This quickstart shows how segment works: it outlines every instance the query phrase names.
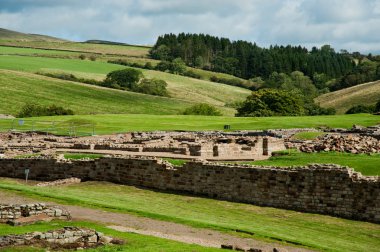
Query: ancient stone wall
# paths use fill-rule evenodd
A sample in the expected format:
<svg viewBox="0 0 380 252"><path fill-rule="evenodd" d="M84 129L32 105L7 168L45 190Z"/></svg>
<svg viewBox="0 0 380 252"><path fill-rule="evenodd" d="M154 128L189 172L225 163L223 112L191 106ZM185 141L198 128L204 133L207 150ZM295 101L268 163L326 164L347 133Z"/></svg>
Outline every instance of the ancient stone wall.
<svg viewBox="0 0 380 252"><path fill-rule="evenodd" d="M6 177L23 178L25 167L30 169L29 178L37 180L53 180L74 177L84 180L98 180L165 190L181 191L199 195L259 205L332 215L375 222L380 222L380 178L363 176L349 168L344 168L334 165L313 165L305 167L286 168L266 167L256 167L245 165L227 165L203 162L190 162L180 167L175 167L165 161L153 159L129 158L103 158L98 160L84 161L58 161L50 159L0 159L0 176Z"/></svg>
<svg viewBox="0 0 380 252"><path fill-rule="evenodd" d="M44 214L48 217L60 219L69 219L71 214L64 209L59 207L53 206L48 206L43 203L38 203L36 204L14 205L0 205L0 223L3 223L15 221L20 218L27 217L35 216Z"/></svg>
<svg viewBox="0 0 380 252"><path fill-rule="evenodd" d="M62 229L45 232L36 232L19 235L14 235L0 236L0 248L5 247L10 247L28 245L38 245L44 247L51 247L55 249L60 249L89 248L97 246L115 242L113 238L105 236L101 233L91 229L80 228L74 227L66 227Z"/></svg>

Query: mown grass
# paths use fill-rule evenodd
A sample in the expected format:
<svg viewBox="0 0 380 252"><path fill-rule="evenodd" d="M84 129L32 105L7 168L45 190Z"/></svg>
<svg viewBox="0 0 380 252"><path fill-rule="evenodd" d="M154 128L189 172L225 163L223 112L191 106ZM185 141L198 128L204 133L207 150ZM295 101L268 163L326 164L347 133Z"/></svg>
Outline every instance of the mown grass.
<svg viewBox="0 0 380 252"><path fill-rule="evenodd" d="M119 185L103 182L87 182L70 186L66 186L64 191L60 188L42 188L23 185L11 179L0 179L0 188L12 191L41 200L46 200L73 205L79 205L126 213L130 213L151 218L181 223L202 228L211 228L227 232L233 232L239 229L239 233L254 233L253 237L258 239L273 240L299 244L318 250L331 251L376 251L380 246L380 229L378 224L367 223L314 214L303 213L266 207L262 207L246 204L229 202L211 199L146 190L124 185Z"/></svg>
<svg viewBox="0 0 380 252"><path fill-rule="evenodd" d="M32 130L32 121L36 121L36 128L38 129L39 122L48 121L50 122L55 121L68 127L68 123L80 123L82 122L94 124L96 134L103 134L120 133L134 131L177 130L197 131L200 130L223 130L223 126L227 124L231 126L231 130L256 130L277 129L300 128L322 127L350 128L354 124L366 126L376 125L380 123L380 117L367 114L327 116L284 117L250 118L231 117L197 116L173 115L150 115L142 114L116 115L105 114L101 115L84 115L45 117L32 118L25 120L25 126L21 129L28 130ZM12 124L12 120L0 120L0 131L9 130ZM92 131L92 127L87 127L86 131Z"/></svg>
<svg viewBox="0 0 380 252"><path fill-rule="evenodd" d="M254 165L269 165L286 167L291 166L301 166L315 163L330 164L336 164L350 167L355 169L353 170L360 172L364 175L373 176L380 176L380 154L356 154L333 152L305 153L294 151L284 151L280 155L271 157L267 160L248 162L244 162Z"/></svg>
<svg viewBox="0 0 380 252"><path fill-rule="evenodd" d="M81 221L68 222L58 221L54 221L49 223L41 223L25 226L11 226L4 224L0 224L0 236L12 234L21 234L38 231L41 232L45 232L62 228L66 226L73 226L94 229L99 232L101 232L108 236L121 239L125 241L125 245L108 245L85 250L91 252L105 252L128 251L139 251L143 252L158 251L172 252L185 251L191 252L200 251L221 251L220 249L203 247L196 245L192 245L174 241L132 233L120 232L110 229L102 225L94 223ZM47 249L29 246L23 246L15 247L1 248L1 252L42 252Z"/></svg>
<svg viewBox="0 0 380 252"><path fill-rule="evenodd" d="M316 102L319 103L323 107L329 108L330 107L335 108L339 114L342 114L352 107L356 105L374 105L380 98L380 80L375 82L367 83L348 88L333 92L322 95L316 98Z"/></svg>
<svg viewBox="0 0 380 252"><path fill-rule="evenodd" d="M141 69L141 70L147 78L156 78L164 80L168 83L168 92L171 97L187 101L200 103L204 102L218 106L223 106L227 103L242 101L250 94L249 90L222 84L210 82L167 73L156 71ZM95 62L86 60L36 57L7 55L0 55L0 69L4 69L20 71L35 72L59 72L72 73L78 77L89 78L100 80L104 79L106 74L114 70L122 69L127 67L119 65L96 61ZM233 109L224 109L229 110L231 116Z"/></svg>
<svg viewBox="0 0 380 252"><path fill-rule="evenodd" d="M294 135L293 136L292 138L296 140L312 140L316 139L316 138L326 134L327 133L321 132L299 132Z"/></svg>

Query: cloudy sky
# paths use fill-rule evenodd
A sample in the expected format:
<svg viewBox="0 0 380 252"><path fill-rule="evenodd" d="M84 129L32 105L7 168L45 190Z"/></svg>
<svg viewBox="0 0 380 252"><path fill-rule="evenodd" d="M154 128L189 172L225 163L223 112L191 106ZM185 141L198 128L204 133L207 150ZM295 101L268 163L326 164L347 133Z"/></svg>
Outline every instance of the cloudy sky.
<svg viewBox="0 0 380 252"><path fill-rule="evenodd" d="M102 39L137 44L153 44L159 35L172 32L206 33L218 36L251 41L263 46L267 46L271 44L282 44L303 45L308 47L329 44L338 49L345 49L353 51L380 53L380 0L84 0L0 0L0 27L30 33L37 33L50 35L77 41L81 41L89 39Z"/></svg>

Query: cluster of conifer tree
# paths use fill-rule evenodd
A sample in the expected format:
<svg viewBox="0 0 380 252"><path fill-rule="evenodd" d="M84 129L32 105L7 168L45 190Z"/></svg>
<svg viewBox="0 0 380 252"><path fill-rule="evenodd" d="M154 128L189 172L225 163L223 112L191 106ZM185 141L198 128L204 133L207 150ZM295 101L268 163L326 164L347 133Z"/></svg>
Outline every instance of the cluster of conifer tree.
<svg viewBox="0 0 380 252"><path fill-rule="evenodd" d="M312 77L315 73L324 74L330 78L339 78L349 73L354 69L355 65L351 58L345 54L337 53L330 46L326 45L319 49L315 47L310 51L304 47L298 46L272 46L269 48L262 48L254 43L243 41L232 41L226 38L222 38L201 34L188 34L182 33L178 35L172 34L167 34L159 37L155 45L151 51L151 56L156 59L168 61L178 58L182 58L187 65L230 74L246 79L257 77L268 78L273 72L290 74L295 71L301 71L306 75Z"/></svg>

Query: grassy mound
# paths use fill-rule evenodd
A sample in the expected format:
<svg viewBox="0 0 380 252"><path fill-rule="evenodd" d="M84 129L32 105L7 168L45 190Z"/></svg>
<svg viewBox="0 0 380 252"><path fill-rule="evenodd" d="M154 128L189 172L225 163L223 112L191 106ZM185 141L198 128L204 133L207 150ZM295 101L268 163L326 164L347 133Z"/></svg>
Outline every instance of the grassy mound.
<svg viewBox="0 0 380 252"><path fill-rule="evenodd" d="M352 87L329 93L320 96L316 98L316 102L320 104L323 107L328 108L332 107L336 109L338 114L343 114L354 105L374 105L380 98L380 81L376 81L378 82L373 82L359 85Z"/></svg>

